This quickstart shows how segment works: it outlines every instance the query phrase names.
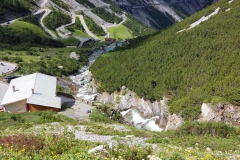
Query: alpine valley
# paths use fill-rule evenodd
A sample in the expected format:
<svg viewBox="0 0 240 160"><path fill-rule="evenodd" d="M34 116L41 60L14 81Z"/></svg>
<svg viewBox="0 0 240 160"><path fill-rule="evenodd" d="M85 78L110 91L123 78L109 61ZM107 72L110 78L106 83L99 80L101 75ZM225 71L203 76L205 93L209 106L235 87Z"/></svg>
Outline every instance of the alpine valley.
<svg viewBox="0 0 240 160"><path fill-rule="evenodd" d="M200 160L235 160L240 159L240 27L240 0L234 0L0 0L0 141L0 159L20 159L24 160L49 159L99 160L103 159L126 160L183 160L187 159ZM31 86L33 80L26 78L35 75L33 88ZM55 92L53 99L50 91ZM30 96L24 100L25 95ZM47 79L51 76L52 81ZM20 110L23 105L24 111Z"/></svg>

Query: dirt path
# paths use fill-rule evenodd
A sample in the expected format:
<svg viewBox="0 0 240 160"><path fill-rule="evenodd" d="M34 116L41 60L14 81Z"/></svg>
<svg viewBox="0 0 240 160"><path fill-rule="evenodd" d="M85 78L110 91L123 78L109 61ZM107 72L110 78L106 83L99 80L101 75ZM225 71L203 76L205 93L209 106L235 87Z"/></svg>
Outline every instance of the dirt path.
<svg viewBox="0 0 240 160"><path fill-rule="evenodd" d="M47 28L43 23L43 19L48 16L51 12L51 10L47 9L43 9L45 12L43 16L42 16L40 20L40 24L45 31L50 34L53 39L58 39L58 37L53 33L52 32L52 31Z"/></svg>
<svg viewBox="0 0 240 160"><path fill-rule="evenodd" d="M93 107L84 103L79 101L74 101L76 102L67 102L68 107L70 107L65 110L66 111L59 112L59 114L62 114L68 117L79 120L89 121L89 114L87 112L88 110L92 110L93 108Z"/></svg>
<svg viewBox="0 0 240 160"><path fill-rule="evenodd" d="M96 40L101 40L91 32L88 28L86 24L82 15L78 15L78 17L79 17L82 24L87 34L92 37L92 38Z"/></svg>

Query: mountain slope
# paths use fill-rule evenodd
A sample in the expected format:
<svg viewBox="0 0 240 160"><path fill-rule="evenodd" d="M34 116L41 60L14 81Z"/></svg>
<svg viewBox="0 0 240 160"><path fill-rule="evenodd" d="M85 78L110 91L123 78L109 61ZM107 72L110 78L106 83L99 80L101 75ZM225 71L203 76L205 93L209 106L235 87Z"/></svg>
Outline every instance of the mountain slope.
<svg viewBox="0 0 240 160"><path fill-rule="evenodd" d="M120 89L124 85L135 92L141 97L152 100L158 100L165 96L169 98L170 111L173 113L179 113L186 119L194 119L199 116L201 103L206 102L210 102L217 97L218 101L228 101L235 105L240 105L240 90L239 86L240 82L240 69L239 65L240 57L240 48L239 44L240 40L239 28L240 22L238 19L240 15L238 11L240 2L236 0L229 4L227 0L220 0L220 1L188 18L157 34L141 38L144 40L136 39L132 45L130 44L128 49L110 53L98 59L90 68L96 81L101 83L99 91L104 91L113 92ZM217 15L213 16L206 21L191 29L178 33L177 32L185 28L189 28L190 25L204 16L207 16L214 12L219 6L221 8Z"/></svg>
<svg viewBox="0 0 240 160"><path fill-rule="evenodd" d="M5 21L9 19L13 19L15 17L20 17L24 15L26 15L32 10L37 7L37 4L32 0L1 0L0 3L0 22Z"/></svg>
<svg viewBox="0 0 240 160"><path fill-rule="evenodd" d="M150 25L158 29L161 29L173 24L174 23L180 21L184 18L191 15L200 10L206 6L213 3L213 0L205 1L193 0L189 1L169 0L147 0L143 1L127 0L114 0L119 7L124 10L132 14L134 17L148 25Z"/></svg>

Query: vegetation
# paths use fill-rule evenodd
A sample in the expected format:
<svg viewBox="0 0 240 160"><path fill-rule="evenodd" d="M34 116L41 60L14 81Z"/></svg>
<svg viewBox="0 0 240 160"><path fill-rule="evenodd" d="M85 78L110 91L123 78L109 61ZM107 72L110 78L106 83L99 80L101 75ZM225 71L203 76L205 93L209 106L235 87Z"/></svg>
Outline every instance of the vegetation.
<svg viewBox="0 0 240 160"><path fill-rule="evenodd" d="M8 61L13 61L19 64L18 74L30 74L35 72L39 72L55 76L67 76L72 73L76 71L80 66L82 66L86 65L86 62L87 56L90 50L88 49L66 48L53 49L37 48L30 48L32 49L28 51L10 52L4 52L0 53L0 59ZM79 61L69 58L69 56L72 51L75 51L78 55L79 53L80 57ZM58 67L61 66L63 67Z"/></svg>
<svg viewBox="0 0 240 160"><path fill-rule="evenodd" d="M37 26L24 22L15 22L17 23L12 25L13 28L9 27L4 27L0 26L0 41L1 41L0 45L0 49L4 49L23 50L27 50L32 46L41 46L62 47L65 45L64 44L58 41L52 39L42 35L44 35L44 34L41 29ZM20 29L14 28L15 26L16 25L21 23L22 24L27 24L31 27L29 28L24 28L26 29L18 28Z"/></svg>
<svg viewBox="0 0 240 160"><path fill-rule="evenodd" d="M0 21L2 18L2 20L6 18L4 16L6 12L15 14L19 13L18 14L20 13L24 15L24 14L28 13L30 8L35 5L35 2L32 0L10 0L12 1L8 0L1 0L0 3Z"/></svg>
<svg viewBox="0 0 240 160"><path fill-rule="evenodd" d="M175 21L171 16L166 13L165 14L161 12L154 7L145 7L147 8L143 8L144 12L148 13L150 16L150 17L154 19L154 21L150 19L149 19L151 26L152 26L157 29L163 29L175 23Z"/></svg>
<svg viewBox="0 0 240 160"><path fill-rule="evenodd" d="M29 159L27 160L34 159L59 159L57 158L66 159L72 158L76 159L78 158L85 159L95 159L93 155L88 155L87 150L91 147L97 146L93 142L83 141L79 141L75 139L71 133L66 133L63 135L56 135L48 134L32 135L24 134L9 136L2 136L0 140L4 144L1 148L0 153L1 151L1 158L4 159Z"/></svg>
<svg viewBox="0 0 240 160"><path fill-rule="evenodd" d="M211 150L225 151L226 150L239 150L240 148L239 141L240 143L239 134L239 127L238 129L219 122L187 122L182 125L178 130L174 130L164 131L158 134L156 134L151 138L147 141L151 143L165 144L169 144L171 145L185 147L185 148L192 147L198 147L199 150L206 150L206 148L211 148Z"/></svg>
<svg viewBox="0 0 240 160"><path fill-rule="evenodd" d="M133 34L132 36L131 31L129 31L129 29L122 25L116 27L112 27L107 29L110 34L111 39L112 38L115 38L114 35L115 32L116 34L116 39L122 40L120 39L128 39L133 38Z"/></svg>
<svg viewBox="0 0 240 160"><path fill-rule="evenodd" d="M75 1L83 5L88 8L94 8L95 6L93 3L88 0L77 0Z"/></svg>
<svg viewBox="0 0 240 160"><path fill-rule="evenodd" d="M91 10L93 11L92 12L99 16L101 18L105 21L111 23L120 23L122 20L122 18L120 18L117 16L116 16L114 12L112 13L108 12L105 8L95 8Z"/></svg>
<svg viewBox="0 0 240 160"><path fill-rule="evenodd" d="M63 45L70 46L77 46L77 45L79 41L77 38L73 37L68 37L70 38L59 40L63 43L65 44Z"/></svg>
<svg viewBox="0 0 240 160"><path fill-rule="evenodd" d="M70 124L76 124L76 121L72 119L68 118L64 116L51 111L38 111L34 112L24 113L19 114L15 114L3 112L0 113L1 118L0 119L0 124L1 131L4 131L6 129L18 129L22 128L23 129L27 129L34 126L34 125L39 124L54 122L60 122Z"/></svg>
<svg viewBox="0 0 240 160"><path fill-rule="evenodd" d="M122 14L122 10L116 5L114 1L110 0L103 0L103 2L106 2L104 3L110 4L110 9L114 11L114 12L118 14Z"/></svg>
<svg viewBox="0 0 240 160"><path fill-rule="evenodd" d="M74 35L82 37L86 37L90 38L90 37L87 33L80 31L82 30L74 29L73 33L72 31L73 35Z"/></svg>
<svg viewBox="0 0 240 160"><path fill-rule="evenodd" d="M135 18L131 15L127 13L124 15L126 15L128 19L122 24L127 27L132 32L133 36L139 36L148 35L153 33L157 31L156 30L150 26L148 26L145 24L141 22Z"/></svg>
<svg viewBox="0 0 240 160"><path fill-rule="evenodd" d="M145 37L141 37L135 40L124 50L119 50L116 52L110 53L97 59L90 69L95 79L100 84L99 91L104 91L113 92L116 90L120 90L122 86L126 86L131 90L137 93L139 96L152 101L159 100L164 96L170 98L169 104L171 113L179 113L183 116L185 120L192 120L198 117L200 113L201 104L210 97L216 96L224 98L229 102L235 105L240 105L239 96L240 98L240 89L238 84L240 83L240 68L238 67L240 59L239 53L240 53L238 41L240 39L238 35L240 22L236 18L240 15L238 6L240 2L234 1L230 4L225 0L220 1L177 24L158 33ZM175 33L184 28L188 28L190 24L201 18L204 15L208 15L214 11L217 7L221 7L221 11L217 15L212 17L207 21L192 29L181 33ZM232 9L228 12L223 12L228 8Z"/></svg>
<svg viewBox="0 0 240 160"><path fill-rule="evenodd" d="M123 122L123 118L120 113L120 112L115 109L109 107L105 105L101 105L103 106L99 106L95 109L94 109L92 114L90 114L90 118L92 121L99 122L109 123L114 122L118 122L122 123Z"/></svg>
<svg viewBox="0 0 240 160"><path fill-rule="evenodd" d="M30 15L26 17L20 19L19 21L22 21L30 23L35 25L40 26L39 21L38 23L38 18L35 16L30 16Z"/></svg>
<svg viewBox="0 0 240 160"><path fill-rule="evenodd" d="M44 17L43 23L45 24L47 28L54 30L59 27L65 24L71 23L71 17L59 11L53 10L50 15L48 15L45 19Z"/></svg>
<svg viewBox="0 0 240 160"><path fill-rule="evenodd" d="M48 75L59 76L65 75L66 76L74 72L79 68L80 64L75 60L68 58L64 57L56 59L52 59L48 57L47 55L45 59L38 62L25 62L19 63L19 68L20 68L18 72L21 74L28 74L32 73L37 72L43 73ZM63 68L59 68L59 66L63 66Z"/></svg>
<svg viewBox="0 0 240 160"><path fill-rule="evenodd" d="M69 6L67 4L60 0L52 0L52 2L56 4L60 7L68 11L69 11Z"/></svg>
<svg viewBox="0 0 240 160"><path fill-rule="evenodd" d="M76 16L75 22L76 23L66 28L70 31L73 32L74 32L74 29L77 29L83 32L85 32L84 28L81 22L80 23L80 19L77 17Z"/></svg>
<svg viewBox="0 0 240 160"><path fill-rule="evenodd" d="M99 26L90 18L88 16L84 16L84 21L85 19L86 24L91 32L93 32L95 35L100 36L104 36L105 34L104 30Z"/></svg>
<svg viewBox="0 0 240 160"><path fill-rule="evenodd" d="M30 32L34 32L32 33L34 34L45 37L50 38L43 29L39 26L30 22L26 22L27 20L25 19L22 21L23 20L17 21L13 23L8 26L9 27L15 30L20 31L18 30L23 31L27 29L32 31Z"/></svg>

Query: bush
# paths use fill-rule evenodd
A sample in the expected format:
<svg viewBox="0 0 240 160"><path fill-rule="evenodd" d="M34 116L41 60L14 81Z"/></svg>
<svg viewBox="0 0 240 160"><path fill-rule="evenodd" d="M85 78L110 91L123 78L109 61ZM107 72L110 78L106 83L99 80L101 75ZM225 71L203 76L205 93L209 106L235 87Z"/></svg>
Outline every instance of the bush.
<svg viewBox="0 0 240 160"><path fill-rule="evenodd" d="M54 112L52 111L43 111L45 112L41 112L39 113L40 119L40 121L44 123L59 122L61 121L61 117Z"/></svg>
<svg viewBox="0 0 240 160"><path fill-rule="evenodd" d="M23 120L21 115L19 114L13 114L12 113L11 118L13 121L24 122L24 120Z"/></svg>
<svg viewBox="0 0 240 160"><path fill-rule="evenodd" d="M130 144L128 145L126 145L127 143L123 141L118 141L118 143L117 147L112 147L114 148L110 149L109 158L117 158L127 160L137 160L148 159L147 157L153 153L153 149L150 147L143 147L132 145L130 145L131 143L131 139L129 139L128 142L130 142Z"/></svg>
<svg viewBox="0 0 240 160"><path fill-rule="evenodd" d="M209 136L225 138L232 136L235 136L239 135L239 131L237 131L237 129L226 124L221 122L186 122L177 130L177 134L180 135L187 135L202 136L209 135Z"/></svg>
<svg viewBox="0 0 240 160"><path fill-rule="evenodd" d="M96 107L90 115L90 119L94 121L108 123L113 123L111 122L115 121L122 123L123 122L123 118L118 110L111 108L105 105L100 106Z"/></svg>

